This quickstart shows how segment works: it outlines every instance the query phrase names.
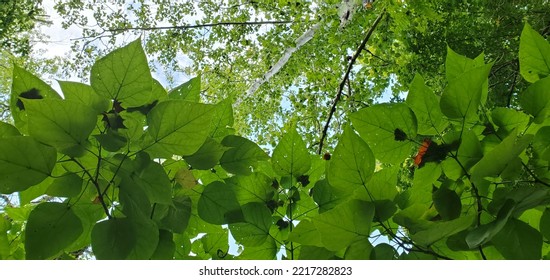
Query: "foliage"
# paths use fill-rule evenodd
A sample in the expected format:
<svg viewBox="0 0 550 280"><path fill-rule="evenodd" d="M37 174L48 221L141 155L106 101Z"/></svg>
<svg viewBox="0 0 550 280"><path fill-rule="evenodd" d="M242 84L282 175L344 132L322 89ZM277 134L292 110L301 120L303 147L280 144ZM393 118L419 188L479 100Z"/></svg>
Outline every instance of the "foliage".
<svg viewBox="0 0 550 280"><path fill-rule="evenodd" d="M518 96L528 85L520 78L517 57L521 27L525 19L546 37L549 29L550 4L543 0L498 1L414 0L378 0L369 8L362 6L359 0L303 1L299 0L281 1L182 1L171 4L164 1L120 1L105 3L94 1L61 1L56 7L67 26L76 23L84 27L80 40L74 40L72 67L66 67L70 73L78 73L85 78L97 55L106 54L105 45L112 50L124 39L142 37L148 54L158 58L154 65L155 71L179 82L175 72L202 77L201 101L214 102L229 98L235 102L235 128L240 134L254 137L259 144L276 146L283 123L299 121L297 127L308 147L318 146L330 106L352 53L377 16L385 10L385 15L355 65L343 94L335 108L335 117L329 124L328 147L335 147L337 136L344 130L348 114L373 104L383 95L394 94L394 99L399 100L416 73L421 74L429 85L438 92L445 87L444 62L447 46L469 57L476 57L483 52L486 58L494 62L489 79L489 103L498 106L516 105ZM251 90L256 82L270 75L288 53L289 58L282 68L256 91ZM298 42L305 34L313 34L311 39L301 46Z"/></svg>
<svg viewBox="0 0 550 280"><path fill-rule="evenodd" d="M483 56L471 59L449 50L446 61L446 87L438 94L425 84L421 74L414 79L405 102L378 104L353 112L332 154L321 157L309 153L303 137L294 124L286 125L270 156L252 141L234 134L232 105L226 100L213 104L198 103L200 88L197 79L168 92L152 77L141 42L137 40L104 56L93 65L89 85L72 82L60 83L64 98L37 77L16 66L10 103L14 124L0 123L0 193L19 195L20 204L6 207L0 221L0 257L4 259L64 259L94 257L101 259L275 259L282 247L284 259L538 259L548 258L550 183L548 148L548 65L540 62L550 60L550 44L526 23L520 40L519 61L522 75L529 84L515 107L488 107L488 80L493 62L486 64ZM240 249L237 254L228 251L228 233L234 237ZM411 159L421 146L422 152L415 167ZM376 241L379 235L388 237L392 246Z"/></svg>

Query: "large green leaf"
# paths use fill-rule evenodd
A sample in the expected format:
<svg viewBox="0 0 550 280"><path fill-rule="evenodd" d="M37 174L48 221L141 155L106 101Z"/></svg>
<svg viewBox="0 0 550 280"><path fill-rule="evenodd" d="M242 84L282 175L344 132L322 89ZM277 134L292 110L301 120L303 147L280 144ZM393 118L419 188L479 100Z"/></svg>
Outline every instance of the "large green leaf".
<svg viewBox="0 0 550 280"><path fill-rule="evenodd" d="M542 256L542 249L543 241L541 233L524 222L516 219L510 219L498 234L497 234L492 238L492 242L497 250L507 259L526 260L540 260Z"/></svg>
<svg viewBox="0 0 550 280"><path fill-rule="evenodd" d="M375 210L374 204L368 202L357 200L351 200L348 202L340 205L331 210L317 216L313 221L320 234L324 247L332 251L336 251L344 248L356 241L362 239L368 239Z"/></svg>
<svg viewBox="0 0 550 280"><path fill-rule="evenodd" d="M265 204L268 201L273 198L275 190L272 186L273 182L266 174L256 172L248 176L240 175L228 178L226 182L233 190L238 201L240 205L244 205L248 203L255 202L260 202Z"/></svg>
<svg viewBox="0 0 550 280"><path fill-rule="evenodd" d="M12 136L19 136L21 135L17 128L10 124L3 122L0 121L0 138L4 138Z"/></svg>
<svg viewBox="0 0 550 280"><path fill-rule="evenodd" d="M11 116L13 117L15 125L19 130L25 132L27 131L26 127L27 123L26 115L24 111L25 107L21 100L28 99L42 99L55 98L59 99L61 97L51 87L39 78L29 72L14 64L13 75L13 79L10 100L10 108Z"/></svg>
<svg viewBox="0 0 550 280"><path fill-rule="evenodd" d="M327 173L327 178L330 185L334 188L337 196L345 197L360 188L365 188L367 183L374 172L375 164L375 158L369 146L348 126L345 130L331 158Z"/></svg>
<svg viewBox="0 0 550 280"><path fill-rule="evenodd" d="M242 214L240 206L231 187L219 181L215 181L206 186L203 191L198 202L198 213L201 219L207 222L218 225L242 221Z"/></svg>
<svg viewBox="0 0 550 280"><path fill-rule="evenodd" d="M483 245L491 240L495 235L499 233L506 224L511 216L515 207L515 203L511 200L507 200L506 202L500 209L495 220L487 224L482 225L476 228L467 234L466 239L467 243L470 248L475 248L479 246Z"/></svg>
<svg viewBox="0 0 550 280"><path fill-rule="evenodd" d="M199 102L200 98L201 82L201 75L195 77L171 90L168 94L168 99L177 99L191 101L195 102Z"/></svg>
<svg viewBox="0 0 550 280"><path fill-rule="evenodd" d="M524 131L529 123L529 116L524 113L523 112L508 108L498 107L492 110L491 115L493 121L498 127L502 129L506 132L510 132L517 128L519 132L520 131Z"/></svg>
<svg viewBox="0 0 550 280"><path fill-rule="evenodd" d="M96 114L100 114L109 110L109 106L110 104L109 100L104 97L97 95L93 88L90 86L82 83L66 81L59 81L59 84L62 90L65 99L79 102L88 107L91 107Z"/></svg>
<svg viewBox="0 0 550 280"><path fill-rule="evenodd" d="M550 86L550 76L542 79L538 80L533 84L528 87L522 94L520 98L520 103L524 109L526 113L527 113L535 117L535 122L542 123L547 117L549 113L550 107L550 94L548 94L548 89Z"/></svg>
<svg viewBox="0 0 550 280"><path fill-rule="evenodd" d="M178 196L173 199L173 206L158 205L155 207L168 207L165 214L161 219L159 223L159 228L169 230L176 233L183 233L187 227L191 216L192 200L187 196ZM159 213L164 214L160 211L155 211L155 214Z"/></svg>
<svg viewBox="0 0 550 280"><path fill-rule="evenodd" d="M308 172L311 166L310 155L301 136L298 133L295 128L291 128L284 132L280 141L275 148L272 155L272 160L273 170L278 174L282 176L289 176L298 177Z"/></svg>
<svg viewBox="0 0 550 280"><path fill-rule="evenodd" d="M412 235L412 239L418 244L422 246L429 246L438 241L445 238L462 231L472 226L474 222L476 217L472 215L468 216L463 216L459 218L449 221L439 222L432 222L428 223L424 229L419 231Z"/></svg>
<svg viewBox="0 0 550 280"><path fill-rule="evenodd" d="M67 204L48 202L39 204L30 214L27 223L25 233L25 247L27 259L46 259L54 257L60 253L80 236L83 231L82 223Z"/></svg>
<svg viewBox="0 0 550 280"><path fill-rule="evenodd" d="M476 67L483 66L484 62L484 54L482 53L477 57L475 59L471 59L465 56L463 56L455 52L448 46L447 49L447 54L445 63L446 77L449 81L459 77L462 74L467 71Z"/></svg>
<svg viewBox="0 0 550 280"><path fill-rule="evenodd" d="M386 103L384 104L379 104L366 108L360 110L350 116L352 122L354 127L368 144L372 150L377 160L386 163L399 164L408 156L414 144L407 139L415 139L417 132L417 127L416 118L413 112L406 104L400 103L392 104ZM401 139L395 135L399 131L404 133L406 139Z"/></svg>
<svg viewBox="0 0 550 280"><path fill-rule="evenodd" d="M487 85L486 80L492 66L492 64L477 67L467 71L458 77L450 81L443 93L441 97L440 104L441 110L443 114L452 119L458 119L464 121L476 121L478 118L477 112L479 105L485 100L482 100L482 93Z"/></svg>
<svg viewBox="0 0 550 280"><path fill-rule="evenodd" d="M258 161L264 161L269 159L269 157L258 145L251 141L242 137L233 135L229 135L224 138L222 142L223 145L230 148L225 152L220 160L221 166L228 172L236 174L248 175L252 173L251 169L257 166Z"/></svg>
<svg viewBox="0 0 550 280"><path fill-rule="evenodd" d="M444 117L439 106L439 98L430 88L426 86L423 77L417 74L414 78L409 87L409 92L407 96L406 102L415 114L418 124L418 133L424 135L436 135L440 133L448 126L448 122Z"/></svg>
<svg viewBox="0 0 550 280"><path fill-rule="evenodd" d="M290 234L288 238L289 241L296 242L302 245L308 245L322 247L323 245L320 233L317 229L313 222L306 220L301 220L299 223Z"/></svg>
<svg viewBox="0 0 550 280"><path fill-rule="evenodd" d="M211 129L210 134L211 137L218 141L222 141L224 137L228 135L235 130L231 128L234 123L233 111L232 104L230 99L225 99L216 104L212 121L210 128Z"/></svg>
<svg viewBox="0 0 550 280"><path fill-rule="evenodd" d="M124 107L137 107L145 104L150 100L153 81L146 57L140 40L138 39L124 47L115 50L99 60L92 66L90 80L91 85L98 95L121 102Z"/></svg>
<svg viewBox="0 0 550 280"><path fill-rule="evenodd" d="M148 219L117 218L100 222L94 226L91 237L92 243L92 249L95 256L99 259L121 260L126 259L149 259L156 250L159 242L159 230L153 221Z"/></svg>
<svg viewBox="0 0 550 280"><path fill-rule="evenodd" d="M82 177L75 173L64 173L61 177L55 178L51 184L48 187L45 193L52 196L63 197L72 197L76 196L81 192L82 188L83 181Z"/></svg>
<svg viewBox="0 0 550 280"><path fill-rule="evenodd" d="M336 196L335 191L325 178L321 180L317 181L311 191L313 194L313 198L315 202L319 208L319 213L322 213L331 209L341 203L343 199Z"/></svg>
<svg viewBox="0 0 550 280"><path fill-rule="evenodd" d="M147 116L148 132L149 137L146 142L147 151L155 157L157 156L169 158L173 155L191 155L197 151L203 144L206 140L209 132L208 128L211 121L213 106L211 105L190 102L181 100L168 100L158 104L151 110Z"/></svg>
<svg viewBox="0 0 550 280"><path fill-rule="evenodd" d="M160 230L159 233L159 241L156 249L152 256L149 258L152 260L169 260L173 259L174 254L176 245L175 244L173 240L173 236L172 232L164 230Z"/></svg>
<svg viewBox="0 0 550 280"><path fill-rule="evenodd" d="M244 223L240 223L230 224L229 226L232 235L238 243L247 246L259 246L263 244L269 236L269 230L272 224L271 213L269 209L263 203L252 202L242 206L242 208Z"/></svg>
<svg viewBox="0 0 550 280"><path fill-rule="evenodd" d="M519 53L520 71L521 75L529 82L533 83L540 79L549 75L550 73L550 44L527 23L525 23L520 39Z"/></svg>
<svg viewBox="0 0 550 280"><path fill-rule="evenodd" d="M203 144L195 153L190 156L184 156L185 161L191 165L193 169L200 169L204 170L209 169L215 166L219 161L226 149L219 143L211 138L207 138Z"/></svg>
<svg viewBox="0 0 550 280"><path fill-rule="evenodd" d="M22 191L32 186L41 182L50 175L56 162L57 156L55 149L41 144L32 138L24 136L14 136L7 138L0 138L0 193L12 193L18 191Z"/></svg>
<svg viewBox="0 0 550 280"><path fill-rule="evenodd" d="M46 99L42 100L25 100L24 103L28 113L28 126L29 134L39 141L56 148L62 153L75 157L81 156L84 152L88 137L95 127L97 120L97 114L89 107L81 103L74 101L51 99Z"/></svg>
<svg viewBox="0 0 550 280"><path fill-rule="evenodd" d="M472 179L476 182L486 177L495 177L499 176L512 161L519 156L528 145L533 137L533 135L525 135L518 138L516 132L514 131L500 143L489 152L483 156L483 157L472 169L471 173Z"/></svg>

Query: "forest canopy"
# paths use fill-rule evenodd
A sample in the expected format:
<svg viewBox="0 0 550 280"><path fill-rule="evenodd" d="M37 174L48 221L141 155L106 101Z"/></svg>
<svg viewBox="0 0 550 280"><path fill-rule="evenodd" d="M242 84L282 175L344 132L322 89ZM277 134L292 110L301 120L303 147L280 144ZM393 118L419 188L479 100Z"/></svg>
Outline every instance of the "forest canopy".
<svg viewBox="0 0 550 280"><path fill-rule="evenodd" d="M35 24L47 24L39 1L25 16L25 6L0 11L30 23L15 31L13 22L4 21L2 66L3 120L0 124L0 192L2 196L0 228L0 258L5 259L296 259L544 259L549 255L550 182L548 148L548 97L550 5L547 1L345 1L263 1L259 0L168 4L163 1L124 1L98 4L93 1L64 1L54 5L65 29L77 24L83 31L65 58L44 59L22 38L35 31ZM76 81L59 81L55 87L39 78L53 74ZM238 249L230 251L230 238L234 238Z"/></svg>

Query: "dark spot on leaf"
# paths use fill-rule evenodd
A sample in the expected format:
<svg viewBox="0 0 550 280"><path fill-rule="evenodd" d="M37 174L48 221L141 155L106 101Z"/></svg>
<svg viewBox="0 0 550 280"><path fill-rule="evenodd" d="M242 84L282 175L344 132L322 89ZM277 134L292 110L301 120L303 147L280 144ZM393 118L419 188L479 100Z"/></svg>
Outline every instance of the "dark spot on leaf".
<svg viewBox="0 0 550 280"><path fill-rule="evenodd" d="M270 200L266 202L266 206L269 208L272 213L273 213L275 209L279 206L277 201L273 200Z"/></svg>
<svg viewBox="0 0 550 280"><path fill-rule="evenodd" d="M147 115L150 111L158 102L158 100L156 100L149 104L148 104L138 107L129 107L127 110L127 112L136 112L136 111L144 115Z"/></svg>
<svg viewBox="0 0 550 280"><path fill-rule="evenodd" d="M323 159L326 160L330 160L331 158L331 154L327 152L323 155Z"/></svg>
<svg viewBox="0 0 550 280"><path fill-rule="evenodd" d="M121 102L117 101L119 100L114 100L113 103L113 111L117 113L119 113L125 110L126 109L121 106Z"/></svg>
<svg viewBox="0 0 550 280"><path fill-rule="evenodd" d="M302 185L303 186L307 186L310 182L309 180L309 176L307 175L303 175L299 177L298 176L298 180Z"/></svg>
<svg viewBox="0 0 550 280"><path fill-rule="evenodd" d="M39 90L35 88L33 88L29 90L20 94L19 93L19 97L16 103L16 106L21 110L25 110L24 105L21 99L19 98L32 99L43 99L43 96L41 95Z"/></svg>
<svg viewBox="0 0 550 280"><path fill-rule="evenodd" d="M482 134L486 136L492 134L496 133L495 132L495 129L493 125L489 122L488 121L485 125L485 129L483 130Z"/></svg>
<svg viewBox="0 0 550 280"><path fill-rule="evenodd" d="M407 138L407 136L405 132L398 128L397 127L394 131L394 140L399 141L405 141Z"/></svg>
<svg viewBox="0 0 550 280"><path fill-rule="evenodd" d="M273 179L271 187L272 186L274 189L278 189L279 188L279 184L277 180L275 179Z"/></svg>
<svg viewBox="0 0 550 280"><path fill-rule="evenodd" d="M282 230L288 227L289 226L289 222L284 220L282 218L280 219L276 222L277 227L278 225L279 230Z"/></svg>

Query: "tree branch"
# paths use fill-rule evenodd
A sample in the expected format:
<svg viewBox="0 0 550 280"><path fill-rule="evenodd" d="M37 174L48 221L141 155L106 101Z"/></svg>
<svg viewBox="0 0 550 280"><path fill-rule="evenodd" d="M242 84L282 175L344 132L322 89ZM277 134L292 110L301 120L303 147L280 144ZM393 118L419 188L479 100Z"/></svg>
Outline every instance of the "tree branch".
<svg viewBox="0 0 550 280"><path fill-rule="evenodd" d="M281 24L290 24L295 22L287 19L287 21L265 21L243 22L224 22L210 23L191 25L170 26L150 27L134 27L120 28L108 29L104 31L113 33L124 32L133 30L140 31L167 30L174 29L178 29L182 30L191 29L211 27L220 26L233 26L262 25L274 24L272 25Z"/></svg>
<svg viewBox="0 0 550 280"><path fill-rule="evenodd" d="M345 85L349 77L351 71L355 62L366 45L372 34L379 23L385 14L386 10L383 10L367 32L365 37L358 48L355 53L351 58L344 76L342 80L339 85L339 88L337 94L333 100L329 115L325 124L321 137L319 145L318 154L322 154L323 143L326 137L330 122L336 109L337 104L340 99Z"/></svg>

